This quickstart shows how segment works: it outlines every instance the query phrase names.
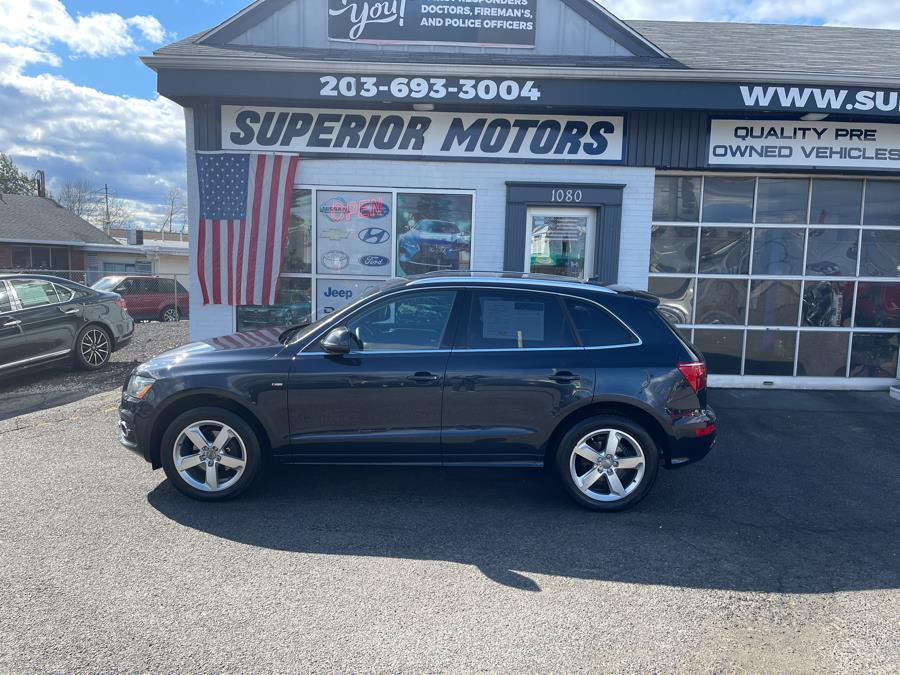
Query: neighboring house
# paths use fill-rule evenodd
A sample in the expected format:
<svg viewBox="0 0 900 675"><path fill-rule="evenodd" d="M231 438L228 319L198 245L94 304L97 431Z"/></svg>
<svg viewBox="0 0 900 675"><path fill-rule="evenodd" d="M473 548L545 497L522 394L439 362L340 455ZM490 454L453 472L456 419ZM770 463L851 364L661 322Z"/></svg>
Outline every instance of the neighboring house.
<svg viewBox="0 0 900 675"><path fill-rule="evenodd" d="M171 241L147 243L141 246L131 246L117 240L53 200L45 197L1 194L0 199L0 271L16 271L49 272L89 284L108 274L142 274L187 275L188 242Z"/></svg>

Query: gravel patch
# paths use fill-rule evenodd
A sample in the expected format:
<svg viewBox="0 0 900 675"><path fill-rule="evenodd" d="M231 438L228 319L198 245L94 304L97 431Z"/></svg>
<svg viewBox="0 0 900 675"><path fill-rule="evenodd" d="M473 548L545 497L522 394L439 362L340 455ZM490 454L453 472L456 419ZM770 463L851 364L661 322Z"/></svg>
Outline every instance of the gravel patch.
<svg viewBox="0 0 900 675"><path fill-rule="evenodd" d="M120 388L131 372L137 365L162 352L181 346L189 341L189 321L174 323L149 322L136 324L134 337L127 347L113 354L108 365L99 371L87 372L76 370L69 362L60 362L46 368L3 379L0 383L0 420L31 412L77 401L85 397Z"/></svg>

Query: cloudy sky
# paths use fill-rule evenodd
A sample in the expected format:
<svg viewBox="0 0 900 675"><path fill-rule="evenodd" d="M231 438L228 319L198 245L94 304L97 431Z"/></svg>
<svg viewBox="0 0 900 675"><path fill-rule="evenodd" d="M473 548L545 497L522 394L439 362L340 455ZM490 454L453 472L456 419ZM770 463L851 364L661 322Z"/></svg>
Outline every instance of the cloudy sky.
<svg viewBox="0 0 900 675"><path fill-rule="evenodd" d="M155 75L137 60L159 46L213 26L245 6L251 0L0 0L0 151L11 155L18 164L30 171L40 168L47 172L52 191L68 179L86 179L99 186L107 182L116 194L131 202L141 224L158 224L163 196L171 186L183 186L185 169L183 116L179 107L155 95ZM719 20L842 25L900 29L900 15L893 0L640 0L610 0L604 4L612 12L625 19Z"/></svg>

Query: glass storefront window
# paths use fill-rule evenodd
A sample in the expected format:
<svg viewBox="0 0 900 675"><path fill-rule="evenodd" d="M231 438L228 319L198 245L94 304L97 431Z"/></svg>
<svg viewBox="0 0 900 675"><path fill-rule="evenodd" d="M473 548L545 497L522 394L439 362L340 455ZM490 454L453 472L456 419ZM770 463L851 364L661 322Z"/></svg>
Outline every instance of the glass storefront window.
<svg viewBox="0 0 900 675"><path fill-rule="evenodd" d="M749 317L748 324L755 326L796 326L798 322L801 281L760 280L751 282Z"/></svg>
<svg viewBox="0 0 900 675"><path fill-rule="evenodd" d="M392 276L392 228L390 215L393 198L390 193L376 192L319 190L317 194L317 273L321 275Z"/></svg>
<svg viewBox="0 0 900 675"><path fill-rule="evenodd" d="M806 271L807 276L856 276L859 229L809 229Z"/></svg>
<svg viewBox="0 0 900 675"><path fill-rule="evenodd" d="M827 179L815 178L813 182L809 223L814 225L818 224L859 225L861 220L863 185L863 180Z"/></svg>
<svg viewBox="0 0 900 675"><path fill-rule="evenodd" d="M764 224L805 224L807 220L807 212L809 205L809 195L810 183L809 179L759 178L756 212L756 222Z"/></svg>
<svg viewBox="0 0 900 675"><path fill-rule="evenodd" d="M707 279L700 279L698 283L697 292L696 324L712 324L745 326L748 281L743 280Z"/></svg>
<svg viewBox="0 0 900 675"><path fill-rule="evenodd" d="M470 270L471 254L472 214L473 200L471 195L434 194L428 193L398 193L397 198L397 233L396 272L399 277L441 270Z"/></svg>
<svg viewBox="0 0 900 675"><path fill-rule="evenodd" d="M706 177L704 184L703 211L702 216L704 222L713 223L751 223L753 219L753 209L756 178Z"/></svg>
<svg viewBox="0 0 900 675"><path fill-rule="evenodd" d="M893 328L900 329L900 283L861 282L858 284L855 323L856 327L873 328Z"/></svg>
<svg viewBox="0 0 900 675"><path fill-rule="evenodd" d="M725 228L709 228L703 227L701 232L699 266L699 273L704 274L721 274L744 275L749 273L751 229Z"/></svg>
<svg viewBox="0 0 900 675"><path fill-rule="evenodd" d="M694 280L682 278L668 278L654 277L649 280L649 292L660 298L659 312L670 322L674 325L691 323L691 316L694 292Z"/></svg>
<svg viewBox="0 0 900 675"><path fill-rule="evenodd" d="M747 332L747 340L745 366L745 375L789 376L793 375L797 331L751 330Z"/></svg>
<svg viewBox="0 0 900 675"><path fill-rule="evenodd" d="M845 327L850 325L853 302L854 282L849 282L805 281L801 322L802 326L817 327Z"/></svg>
<svg viewBox="0 0 900 675"><path fill-rule="evenodd" d="M696 265L698 229L694 227L656 226L652 227L650 272L676 273L694 273Z"/></svg>
<svg viewBox="0 0 900 675"><path fill-rule="evenodd" d="M900 181L888 181L868 180L866 186L865 208L864 225L900 226Z"/></svg>
<svg viewBox="0 0 900 675"><path fill-rule="evenodd" d="M585 271L587 263L587 253L588 231L592 227L593 219L592 215L573 212L569 215L560 209L559 215L528 212L531 230L530 241L529 272L536 273L558 275L580 278L585 278Z"/></svg>
<svg viewBox="0 0 900 675"><path fill-rule="evenodd" d="M702 180L700 176L660 176L656 178L654 197L653 220L663 222L698 222L700 210L700 188Z"/></svg>
<svg viewBox="0 0 900 675"><path fill-rule="evenodd" d="M850 377L873 378L896 378L898 374L898 344L900 344L900 334L874 334L856 333L853 337L850 370Z"/></svg>
<svg viewBox="0 0 900 675"><path fill-rule="evenodd" d="M802 274L805 230L800 229L772 228L756 228L753 249L753 275L781 276L798 276Z"/></svg>
<svg viewBox="0 0 900 675"><path fill-rule="evenodd" d="M696 329L693 344L705 355L710 374L723 375L740 375L744 336L744 330L718 330Z"/></svg>
<svg viewBox="0 0 900 675"><path fill-rule="evenodd" d="M276 304L271 306L242 306L237 308L237 332L251 331L269 327L281 327L285 328L301 324L309 323L311 319L311 279L303 278L280 277L276 294Z"/></svg>
<svg viewBox="0 0 900 675"><path fill-rule="evenodd" d="M312 194L310 190L294 190L288 232L288 241L284 256L282 271L286 273L304 273L308 274L312 272L312 227L313 223L312 210Z"/></svg>
<svg viewBox="0 0 900 675"><path fill-rule="evenodd" d="M800 336L797 375L811 377L844 377L846 372L850 333L828 332L801 332Z"/></svg>
<svg viewBox="0 0 900 675"><path fill-rule="evenodd" d="M860 277L895 277L900 276L900 230L864 230L862 234L861 262L860 267Z"/></svg>

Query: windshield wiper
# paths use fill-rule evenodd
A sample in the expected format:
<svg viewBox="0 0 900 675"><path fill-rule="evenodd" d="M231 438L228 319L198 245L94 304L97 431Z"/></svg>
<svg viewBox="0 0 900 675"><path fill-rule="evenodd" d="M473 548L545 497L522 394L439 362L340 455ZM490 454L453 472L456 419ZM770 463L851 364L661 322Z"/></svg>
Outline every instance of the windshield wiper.
<svg viewBox="0 0 900 675"><path fill-rule="evenodd" d="M284 344L299 331L311 325L311 321L306 323L297 325L287 329L281 333L278 339L283 344Z"/></svg>

